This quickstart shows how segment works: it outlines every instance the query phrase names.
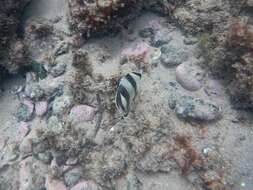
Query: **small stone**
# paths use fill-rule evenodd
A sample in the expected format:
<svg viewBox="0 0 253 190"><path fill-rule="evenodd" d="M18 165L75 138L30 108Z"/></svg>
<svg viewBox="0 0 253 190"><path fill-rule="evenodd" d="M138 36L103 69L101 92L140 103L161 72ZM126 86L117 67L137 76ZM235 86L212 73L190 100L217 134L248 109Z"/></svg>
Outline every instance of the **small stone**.
<svg viewBox="0 0 253 190"><path fill-rule="evenodd" d="M50 168L50 169L52 176L57 177L58 177L62 176L63 172L62 166L61 168L58 164L57 165L56 159L54 159L51 161Z"/></svg>
<svg viewBox="0 0 253 190"><path fill-rule="evenodd" d="M47 177L46 180L46 189L49 190L68 190L68 189L65 184L61 181L54 179L49 178L51 177Z"/></svg>
<svg viewBox="0 0 253 190"><path fill-rule="evenodd" d="M176 66L184 62L188 59L188 55L186 51L181 47L178 47L178 45L172 44L168 44L163 46L162 45L161 51L162 55L161 56L161 61L165 67L170 67Z"/></svg>
<svg viewBox="0 0 253 190"><path fill-rule="evenodd" d="M23 103L21 103L17 110L17 111L16 115L19 121L27 121L31 120L34 109L34 104L29 100L24 100Z"/></svg>
<svg viewBox="0 0 253 190"><path fill-rule="evenodd" d="M45 114L47 111L48 107L48 103L45 101L39 101L41 102L37 102L35 105L35 112L37 116L41 116L45 115Z"/></svg>
<svg viewBox="0 0 253 190"><path fill-rule="evenodd" d="M21 153L21 155L25 155L24 156L28 154L32 153L32 144L30 140L31 139L27 139L25 138L21 143L19 147L19 149Z"/></svg>
<svg viewBox="0 0 253 190"><path fill-rule="evenodd" d="M127 190L141 190L141 185L142 185L140 181L139 180L136 175L129 173L127 176Z"/></svg>
<svg viewBox="0 0 253 190"><path fill-rule="evenodd" d="M53 158L51 152L47 151L46 152L40 153L39 153L36 155L37 159L41 161L46 164L50 164Z"/></svg>
<svg viewBox="0 0 253 190"><path fill-rule="evenodd" d="M64 180L66 185L68 186L72 186L76 184L79 180L81 177L81 170L78 168L74 168L74 169L67 171L64 175Z"/></svg>
<svg viewBox="0 0 253 190"><path fill-rule="evenodd" d="M194 37L185 37L187 38L183 38L185 39L183 40L186 45L192 45L197 43L198 41L198 39Z"/></svg>
<svg viewBox="0 0 253 190"><path fill-rule="evenodd" d="M67 112L68 108L70 108L72 106L73 102L73 98L69 96L63 96L65 95L58 97L54 100L52 108L53 110L53 114L57 115L61 115Z"/></svg>
<svg viewBox="0 0 253 190"><path fill-rule="evenodd" d="M63 130L63 126L62 124L56 116L52 116L48 119L47 128L48 130L57 135L57 134L61 134L64 129Z"/></svg>
<svg viewBox="0 0 253 190"><path fill-rule="evenodd" d="M76 157L70 157L72 158L68 158L67 162L66 160L66 165L76 165L78 161L78 158Z"/></svg>
<svg viewBox="0 0 253 190"><path fill-rule="evenodd" d="M218 119L221 118L221 109L217 106L213 104L205 102L204 100L195 98L188 96L184 96L182 97L177 99L176 105L175 107L175 111L178 117L181 118L188 120L201 121L213 121Z"/></svg>
<svg viewBox="0 0 253 190"><path fill-rule="evenodd" d="M152 38L151 41L151 45L155 47L159 47L169 43L172 39L172 37L168 35L170 33L166 30L159 30L159 32L158 30Z"/></svg>
<svg viewBox="0 0 253 190"><path fill-rule="evenodd" d="M146 43L144 42L140 42L133 47L131 47L123 49L122 53L120 54L122 54L122 58L125 58L130 59L136 61L141 61L145 62L147 58L149 50L150 50L150 46Z"/></svg>
<svg viewBox="0 0 253 190"><path fill-rule="evenodd" d="M55 49L54 55L57 56L67 53L69 49L68 44L69 43L63 42L62 42L59 44L58 45Z"/></svg>
<svg viewBox="0 0 253 190"><path fill-rule="evenodd" d="M70 114L70 120L73 121L71 122L76 124L86 121L90 121L94 119L96 113L96 109L93 107L85 105L78 105L76 106L75 106L71 109Z"/></svg>
<svg viewBox="0 0 253 190"><path fill-rule="evenodd" d="M33 182L33 178L30 166L31 161L32 161L31 157L30 157L28 158L27 158L21 161L19 165L20 166L19 175L19 181L20 183L19 190L26 190L30 188L31 187L32 187Z"/></svg>
<svg viewBox="0 0 253 190"><path fill-rule="evenodd" d="M187 90L191 91L195 91L199 90L202 86L202 82L204 77L204 74L202 70L198 67L188 63L189 62L185 62L185 63L179 65L176 69L176 79L179 84L184 88Z"/></svg>
<svg viewBox="0 0 253 190"><path fill-rule="evenodd" d="M154 30L152 28L148 27L149 28L145 28L139 31L139 35L143 38L147 38L152 37L153 33L154 35Z"/></svg>
<svg viewBox="0 0 253 190"><path fill-rule="evenodd" d="M59 63L55 66L51 68L53 69L50 70L50 72L53 77L57 77L65 73L66 68L66 64L64 63Z"/></svg>
<svg viewBox="0 0 253 190"><path fill-rule="evenodd" d="M23 138L29 133L30 129L30 127L28 123L26 122L22 122L24 121L20 122L20 124L18 128L17 135L17 140L18 142L22 142Z"/></svg>
<svg viewBox="0 0 253 190"><path fill-rule="evenodd" d="M204 151L202 151L205 156L208 156L208 153L213 150L211 149L213 148L207 147L202 150Z"/></svg>
<svg viewBox="0 0 253 190"><path fill-rule="evenodd" d="M30 98L34 100L39 100L42 96L43 98L44 92L38 84L34 83L28 83L25 88L25 95Z"/></svg>
<svg viewBox="0 0 253 190"><path fill-rule="evenodd" d="M98 185L92 181L82 181L78 183L73 187L72 186L71 190L102 190L102 188Z"/></svg>

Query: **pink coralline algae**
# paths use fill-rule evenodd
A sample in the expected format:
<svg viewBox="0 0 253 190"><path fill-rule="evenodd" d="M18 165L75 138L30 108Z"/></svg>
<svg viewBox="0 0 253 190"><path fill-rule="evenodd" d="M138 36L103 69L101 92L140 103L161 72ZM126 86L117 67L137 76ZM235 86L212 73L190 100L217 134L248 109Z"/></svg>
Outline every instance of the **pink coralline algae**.
<svg viewBox="0 0 253 190"><path fill-rule="evenodd" d="M124 49L123 50L121 54L123 55L121 56L131 60L136 61L146 62L148 58L148 55L150 48L148 44L144 42L139 42L136 46Z"/></svg>
<svg viewBox="0 0 253 190"><path fill-rule="evenodd" d="M45 101L39 101L41 102L37 102L35 105L35 112L37 116L43 116L47 111L48 107L48 103Z"/></svg>
<svg viewBox="0 0 253 190"><path fill-rule="evenodd" d="M27 122L20 122L20 126L19 124L17 132L17 136L16 140L19 142L21 142L26 135L27 135L30 130L29 125Z"/></svg>
<svg viewBox="0 0 253 190"><path fill-rule="evenodd" d="M96 109L93 107L86 105L79 105L75 106L71 109L70 116L71 121L76 124L80 123L84 121L89 121L93 120L96 113Z"/></svg>

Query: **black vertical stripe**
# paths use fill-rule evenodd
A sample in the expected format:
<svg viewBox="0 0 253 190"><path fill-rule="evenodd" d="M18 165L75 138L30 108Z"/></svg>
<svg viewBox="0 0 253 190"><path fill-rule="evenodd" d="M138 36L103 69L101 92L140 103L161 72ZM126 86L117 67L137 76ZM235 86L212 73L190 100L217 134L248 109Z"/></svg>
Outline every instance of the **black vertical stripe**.
<svg viewBox="0 0 253 190"><path fill-rule="evenodd" d="M131 72L141 78L142 74L141 76L141 73L135 72Z"/></svg>
<svg viewBox="0 0 253 190"><path fill-rule="evenodd" d="M136 94L137 87L135 79L129 74L128 75L127 73L126 78L130 83L133 87L135 91Z"/></svg>
<svg viewBox="0 0 253 190"><path fill-rule="evenodd" d="M129 109L129 106L130 96L127 90L121 85L120 84L117 91L117 95L116 99L118 107L120 107L124 110L123 111L128 113ZM125 108L121 100L121 94L126 100L127 107Z"/></svg>

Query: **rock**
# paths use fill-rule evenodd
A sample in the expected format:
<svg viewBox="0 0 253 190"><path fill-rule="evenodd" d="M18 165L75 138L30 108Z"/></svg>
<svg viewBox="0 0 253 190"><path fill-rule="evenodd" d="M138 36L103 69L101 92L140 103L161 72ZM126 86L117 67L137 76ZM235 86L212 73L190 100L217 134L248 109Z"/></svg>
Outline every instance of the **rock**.
<svg viewBox="0 0 253 190"><path fill-rule="evenodd" d="M58 97L54 100L52 108L53 110L53 114L57 115L61 115L67 112L67 110L71 107L73 103L73 99L72 97L63 95L63 96Z"/></svg>
<svg viewBox="0 0 253 190"><path fill-rule="evenodd" d="M126 48L121 52L122 58L125 58L136 61L140 61L145 62L147 58L150 48L150 47L147 43L143 42L140 42L133 47Z"/></svg>
<svg viewBox="0 0 253 190"><path fill-rule="evenodd" d="M50 164L53 158L51 152L47 151L46 152L40 153L39 153L36 155L37 159L41 161L46 164Z"/></svg>
<svg viewBox="0 0 253 190"><path fill-rule="evenodd" d="M47 101L39 101L41 102L36 102L35 107L35 112L37 116L42 116L46 114L44 113L46 113L48 108L48 104Z"/></svg>
<svg viewBox="0 0 253 190"><path fill-rule="evenodd" d="M57 77L61 75L65 72L66 68L66 64L64 63L59 63L55 66L51 68L53 69L50 70L50 72L53 77Z"/></svg>
<svg viewBox="0 0 253 190"><path fill-rule="evenodd" d="M147 38L152 37L153 33L154 35L154 30L150 27L146 28L145 28L139 31L139 35L143 38Z"/></svg>
<svg viewBox="0 0 253 190"><path fill-rule="evenodd" d="M202 121L213 121L218 119L221 118L221 109L217 106L213 104L205 102L205 101L201 99L195 98L188 96L183 96L178 98L176 103L175 110L176 113L179 118L182 118L187 120Z"/></svg>
<svg viewBox="0 0 253 190"><path fill-rule="evenodd" d="M21 155L25 156L25 155L33 153L32 152L32 145L31 141L27 138L25 138L21 143L19 147L19 149L21 153Z"/></svg>
<svg viewBox="0 0 253 190"><path fill-rule="evenodd" d="M1 40L0 47L0 60L1 72L3 68L3 67L9 71L10 72L15 73L24 65L28 63L25 59L26 55L25 53L27 48L23 48L24 44L19 40L17 41L16 35L19 24L21 19L21 15L25 7L29 2L31 0L9 0L7 1L0 1L0 42Z"/></svg>
<svg viewBox="0 0 253 190"><path fill-rule="evenodd" d="M71 157L67 159L66 164L67 165L76 165L78 162L78 158L76 157Z"/></svg>
<svg viewBox="0 0 253 190"><path fill-rule="evenodd" d="M52 179L49 177L47 177L46 180L46 189L49 190L69 190L62 181L56 180L57 179Z"/></svg>
<svg viewBox="0 0 253 190"><path fill-rule="evenodd" d="M17 140L18 142L22 142L23 138L29 133L30 129L30 127L28 123L26 122L20 122L17 133Z"/></svg>
<svg viewBox="0 0 253 190"><path fill-rule="evenodd" d="M19 121L27 121L31 120L34 109L34 104L29 100L24 100L23 103L21 103L17 110L17 111L16 115Z"/></svg>
<svg viewBox="0 0 253 190"><path fill-rule="evenodd" d="M27 158L21 161L19 165L20 166L19 175L19 181L20 183L19 190L29 190L33 185L33 177L31 169L31 165L32 159L30 156L29 158Z"/></svg>
<svg viewBox="0 0 253 190"><path fill-rule="evenodd" d="M48 119L47 128L47 129L53 133L53 134L58 135L56 134L61 134L63 132L63 128L64 129L62 124L56 116L52 116Z"/></svg>
<svg viewBox="0 0 253 190"><path fill-rule="evenodd" d="M59 56L68 52L69 49L68 44L69 43L64 42L60 42L62 43L59 43L57 47L55 49L54 55L57 56Z"/></svg>
<svg viewBox="0 0 253 190"><path fill-rule="evenodd" d="M184 44L188 45L192 45L197 43L198 41L198 39L194 37L189 36L189 37L184 38L183 43L184 41Z"/></svg>
<svg viewBox="0 0 253 190"><path fill-rule="evenodd" d="M169 44L162 46L161 51L162 55L161 56L161 61L165 67L170 67L176 66L184 62L188 59L188 55L186 51L181 47L179 45L173 44Z"/></svg>
<svg viewBox="0 0 253 190"><path fill-rule="evenodd" d="M158 30L152 38L151 41L151 45L155 47L159 47L164 45L168 43L173 39L171 38L173 37L169 36L169 32L166 30L159 30L159 32Z"/></svg>
<svg viewBox="0 0 253 190"><path fill-rule="evenodd" d="M69 115L70 119L72 122L72 123L76 124L86 121L90 121L94 119L96 113L96 109L93 107L85 105L77 105L75 106L71 109L71 110Z"/></svg>
<svg viewBox="0 0 253 190"><path fill-rule="evenodd" d="M82 181L78 183L73 187L72 186L71 190L102 190L102 188L98 185L92 181Z"/></svg>
<svg viewBox="0 0 253 190"><path fill-rule="evenodd" d="M198 67L197 66L187 62L184 63L179 65L176 69L176 79L179 84L184 88L187 90L191 91L195 91L199 90L202 86L204 75L203 71Z"/></svg>
<svg viewBox="0 0 253 190"><path fill-rule="evenodd" d="M79 180L80 179L82 174L80 169L78 168L74 168L74 169L67 171L64 175L64 180L66 185L68 186L72 186L76 184Z"/></svg>
<svg viewBox="0 0 253 190"><path fill-rule="evenodd" d="M253 0L247 0L247 6L249 7L253 7Z"/></svg>
<svg viewBox="0 0 253 190"><path fill-rule="evenodd" d="M62 176L63 175L63 171L62 167L61 167L57 164L56 159L53 159L51 162L50 167L50 171L53 177L57 177L58 178Z"/></svg>
<svg viewBox="0 0 253 190"><path fill-rule="evenodd" d="M44 92L39 85L40 84L34 83L27 83L26 87L25 88L25 95L30 98L34 100L39 100L42 96L43 98Z"/></svg>
<svg viewBox="0 0 253 190"><path fill-rule="evenodd" d="M137 177L137 176L131 173L130 172L127 176L127 190L141 190L141 185L142 185L138 178Z"/></svg>

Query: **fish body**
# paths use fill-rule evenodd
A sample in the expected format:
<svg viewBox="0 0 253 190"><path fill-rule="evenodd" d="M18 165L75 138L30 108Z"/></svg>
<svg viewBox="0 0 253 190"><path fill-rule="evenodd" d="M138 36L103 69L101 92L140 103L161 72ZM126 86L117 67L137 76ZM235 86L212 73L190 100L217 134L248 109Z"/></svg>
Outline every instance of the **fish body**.
<svg viewBox="0 0 253 190"><path fill-rule="evenodd" d="M132 101L133 101L137 93L137 88L139 84L142 74L138 72L132 72L130 73L129 73L123 77L118 81L117 90L115 99L115 103L117 108L120 112L121 114L122 112L125 118L128 114L130 110L130 106Z"/></svg>

